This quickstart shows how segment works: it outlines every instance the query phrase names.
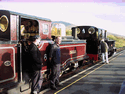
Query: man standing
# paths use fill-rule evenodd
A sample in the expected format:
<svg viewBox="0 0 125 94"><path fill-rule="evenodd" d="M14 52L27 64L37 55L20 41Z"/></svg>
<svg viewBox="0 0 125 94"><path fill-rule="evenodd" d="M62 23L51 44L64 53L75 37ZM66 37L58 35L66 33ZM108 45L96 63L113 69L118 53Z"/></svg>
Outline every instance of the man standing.
<svg viewBox="0 0 125 94"><path fill-rule="evenodd" d="M106 42L105 43L104 39L102 39L101 44L101 50L103 63L105 63L105 57L106 59L106 63L108 64L109 63L108 58L108 46Z"/></svg>
<svg viewBox="0 0 125 94"><path fill-rule="evenodd" d="M55 37L55 43L52 45L49 56L50 63L52 64L51 69L52 76L51 80L51 84L50 88L54 90L58 89L55 87L58 86L62 86L62 84L59 84L59 78L60 72L61 58L61 53L59 45L61 42L61 37L57 36L59 37Z"/></svg>
<svg viewBox="0 0 125 94"><path fill-rule="evenodd" d="M36 36L30 36L29 41L31 42L29 46L29 57L30 57L29 61L30 65L29 63L30 71L32 76L31 81L32 79L31 93L32 94L38 94L40 91L42 85L43 79L41 72L42 64L41 54L37 46L38 46L40 42L40 38L37 34Z"/></svg>

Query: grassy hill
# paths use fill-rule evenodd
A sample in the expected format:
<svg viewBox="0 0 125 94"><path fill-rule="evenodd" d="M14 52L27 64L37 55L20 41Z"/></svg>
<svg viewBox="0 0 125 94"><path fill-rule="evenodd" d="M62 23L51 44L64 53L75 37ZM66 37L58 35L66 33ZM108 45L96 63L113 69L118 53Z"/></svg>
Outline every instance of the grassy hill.
<svg viewBox="0 0 125 94"><path fill-rule="evenodd" d="M115 40L115 45L117 48L125 46L125 38L117 36L112 35L108 35L107 38L114 40Z"/></svg>

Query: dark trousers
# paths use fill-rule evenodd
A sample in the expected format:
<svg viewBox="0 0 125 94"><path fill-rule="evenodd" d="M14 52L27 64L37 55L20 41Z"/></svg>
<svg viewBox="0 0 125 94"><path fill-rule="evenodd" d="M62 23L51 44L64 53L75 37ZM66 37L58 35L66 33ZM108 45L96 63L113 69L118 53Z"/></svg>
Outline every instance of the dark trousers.
<svg viewBox="0 0 125 94"><path fill-rule="evenodd" d="M55 86L55 84L59 84L59 80L60 70L60 65L62 64L56 64L52 66L51 71L52 73L51 86Z"/></svg>
<svg viewBox="0 0 125 94"><path fill-rule="evenodd" d="M37 71L34 71L32 75L32 80L31 93L32 94L34 90L35 91L40 92L41 87L42 85L43 79L42 75L41 70Z"/></svg>

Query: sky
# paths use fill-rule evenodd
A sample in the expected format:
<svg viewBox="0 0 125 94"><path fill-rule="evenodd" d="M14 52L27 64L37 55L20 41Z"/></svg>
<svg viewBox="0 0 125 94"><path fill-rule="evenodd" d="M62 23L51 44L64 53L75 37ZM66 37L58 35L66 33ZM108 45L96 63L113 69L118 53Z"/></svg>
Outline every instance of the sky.
<svg viewBox="0 0 125 94"><path fill-rule="evenodd" d="M30 15L38 16L39 17L48 18L52 21L64 21L78 26L83 25L87 25L96 26L96 27L105 29L109 32L125 36L125 0L0 0L0 9L9 10L16 12L22 13Z"/></svg>

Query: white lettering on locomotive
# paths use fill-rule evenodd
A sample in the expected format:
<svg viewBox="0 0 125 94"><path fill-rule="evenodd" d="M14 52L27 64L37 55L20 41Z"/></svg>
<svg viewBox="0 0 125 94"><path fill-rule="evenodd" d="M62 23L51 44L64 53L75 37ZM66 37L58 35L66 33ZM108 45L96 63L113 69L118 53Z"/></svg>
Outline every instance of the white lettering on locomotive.
<svg viewBox="0 0 125 94"><path fill-rule="evenodd" d="M72 50L71 49L70 54L75 54L76 52L76 50Z"/></svg>

